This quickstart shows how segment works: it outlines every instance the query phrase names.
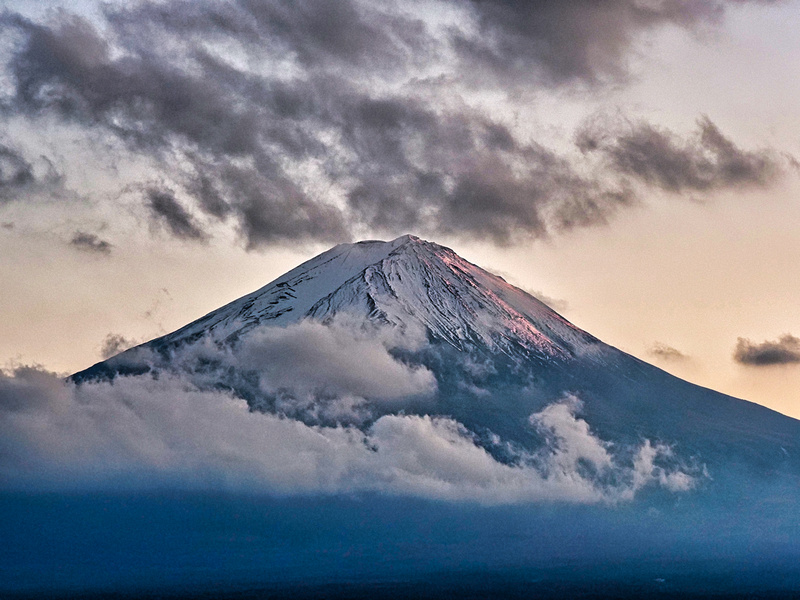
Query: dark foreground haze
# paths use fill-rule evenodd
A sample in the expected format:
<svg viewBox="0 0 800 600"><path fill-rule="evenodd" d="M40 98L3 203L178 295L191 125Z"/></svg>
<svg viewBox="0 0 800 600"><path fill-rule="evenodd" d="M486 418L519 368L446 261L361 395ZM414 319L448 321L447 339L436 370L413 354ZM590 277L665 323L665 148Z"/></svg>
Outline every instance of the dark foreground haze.
<svg viewBox="0 0 800 600"><path fill-rule="evenodd" d="M719 500L649 498L634 506L546 506L485 507L373 496L276 499L201 493L107 494L4 494L1 499L0 595L6 598L455 598L507 597L512 598L632 598L649 597L788 598L800 595L800 531L795 520L797 506L782 506L777 495L773 505L754 507L749 523L740 521L741 512Z"/></svg>

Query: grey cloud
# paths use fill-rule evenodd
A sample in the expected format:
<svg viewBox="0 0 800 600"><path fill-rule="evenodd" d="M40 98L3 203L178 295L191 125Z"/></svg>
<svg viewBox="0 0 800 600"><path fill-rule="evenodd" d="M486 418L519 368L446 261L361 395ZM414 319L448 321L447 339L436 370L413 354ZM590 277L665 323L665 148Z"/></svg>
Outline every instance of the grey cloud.
<svg viewBox="0 0 800 600"><path fill-rule="evenodd" d="M173 301L171 294L167 288L161 288L152 304L150 306L142 315L145 319L152 320L156 317L163 307L164 303ZM163 330L163 326L159 323L159 328Z"/></svg>
<svg viewBox="0 0 800 600"><path fill-rule="evenodd" d="M332 3L316 0L274 1L242 0L222 5L206 2L193 2L177 0L167 5L143 1L124 9L107 9L106 16L118 31L135 42L142 30L142 23L147 23L150 29L161 28L187 36L234 38L240 42L259 45L267 43L277 55L291 54L307 69L345 67L392 70L401 68L425 46L431 44L423 22L410 16L379 9L368 3L346 0Z"/></svg>
<svg viewBox="0 0 800 600"><path fill-rule="evenodd" d="M0 201L11 200L16 199L25 188L32 186L35 180L33 165L24 159L22 155L11 148L7 146L0 144Z"/></svg>
<svg viewBox="0 0 800 600"><path fill-rule="evenodd" d="M344 216L340 209L312 197L298 184L292 181L288 175L272 164L270 159L264 159L271 164L258 168L241 167L234 164L228 164L216 171L216 184L234 205L239 221L239 229L249 249L256 248L270 243L313 239L331 242L350 238ZM207 173L214 173L214 168L201 168Z"/></svg>
<svg viewBox="0 0 800 600"><path fill-rule="evenodd" d="M648 351L650 355L658 359L675 362L684 361L688 360L688 356L679 350L666 344L657 341Z"/></svg>
<svg viewBox="0 0 800 600"><path fill-rule="evenodd" d="M763 149L752 151L742 150L726 137L709 118L699 119L697 132L690 139L682 139L674 133L643 122L628 124L613 124L609 126L597 122L588 124L577 133L576 144L585 153L599 152L615 172L673 193L690 192L707 192L740 186L764 187L772 183L785 168L784 160L771 150Z"/></svg>
<svg viewBox="0 0 800 600"><path fill-rule="evenodd" d="M17 412L35 411L53 404L53 396L58 394L63 384L57 375L34 366L22 366L17 368L11 373L0 372L0 413L5 417L9 414Z"/></svg>
<svg viewBox="0 0 800 600"><path fill-rule="evenodd" d="M111 253L113 246L110 242L102 239L94 233L80 231L76 231L70 241L70 245L82 251L107 255Z"/></svg>
<svg viewBox="0 0 800 600"><path fill-rule="evenodd" d="M104 339L100 351L101 358L105 360L122 352L140 343L135 340L127 338L120 334L109 333Z"/></svg>
<svg viewBox="0 0 800 600"><path fill-rule="evenodd" d="M787 334L782 336L776 341L767 341L760 343L755 343L745 338L739 338L734 353L734 360L741 364L751 366L764 366L793 364L800 363L800 338Z"/></svg>
<svg viewBox="0 0 800 600"><path fill-rule="evenodd" d="M481 115L468 112L448 113L437 112L412 97L403 100L383 101L363 100L348 113L347 141L359 159L345 167L359 176L359 184L348 193L349 207L375 228L462 233L506 243L518 234L545 236L552 230L602 222L619 206L630 200L622 189L579 176L567 160L536 143L522 143L505 127ZM370 160L381 155L382 161Z"/></svg>
<svg viewBox="0 0 800 600"><path fill-rule="evenodd" d="M42 25L18 18L12 22L26 34L26 43L12 59L11 70L16 82L17 107L26 111L37 113L54 110L66 118L90 124L101 124L132 143L147 146L158 146L166 143L165 135L173 134L198 139L225 151L240 152L247 148L248 127L231 121L235 113L224 104L225 93L214 94L212 86L185 72L180 67L139 48L139 54L113 59L111 44L88 20L61 13L51 26ZM158 127L168 123L170 127Z"/></svg>
<svg viewBox="0 0 800 600"><path fill-rule="evenodd" d="M22 200L37 194L54 194L61 190L63 176L50 159L45 156L40 156L30 161L21 151L11 146L0 143L0 203Z"/></svg>
<svg viewBox="0 0 800 600"><path fill-rule="evenodd" d="M217 186L210 176L203 174L198 174L189 177L186 186L186 190L191 196L197 200L199 206L203 212L219 219L223 219L229 215L231 211L230 205L219 191Z"/></svg>
<svg viewBox="0 0 800 600"><path fill-rule="evenodd" d="M201 241L206 239L207 235L196 223L193 217L177 200L171 191L152 188L148 188L146 192L147 198L147 205L155 220L163 224L174 237L185 240Z"/></svg>
<svg viewBox="0 0 800 600"><path fill-rule="evenodd" d="M662 0L653 2L636 0L608 0L601 2L590 0L471 0L468 4L476 24L477 34L465 29L456 29L452 34L454 45L464 64L466 74L481 66L480 77L498 76L505 82L539 80L560 84L579 81L593 83L609 79L623 79L627 73L627 60L630 49L642 35L659 27L670 25L691 29L720 22L728 5L740 3L717 0Z"/></svg>
<svg viewBox="0 0 800 600"><path fill-rule="evenodd" d="M161 167L160 179L177 191L149 193L152 214L177 238L200 240L208 237L192 214L199 210L209 219L231 223L248 249L275 243L348 240L355 231L443 233L490 239L503 245L520 236L543 237L560 230L606 223L617 210L638 203L628 177L677 191L743 184L764 185L773 179L775 162L768 152L742 152L705 119L698 139L687 143L654 128L642 127L596 145L612 170L611 177L584 176L571 159L520 136L479 108L449 108L442 98L466 70L448 63L449 49L474 65L491 64L500 73L547 71L550 82L597 78L601 73L622 71L626 50L638 33L668 22L688 27L720 17L724 4L685 0L649 3L620 0L605 2L502 2L487 0L462 4L445 40L408 6L354 1L240 0L228 3L147 0L123 5L104 5L104 28L61 11L40 24L6 12L0 22L21 39L7 67L13 91L8 108L32 120L50 114L122 140L131 152L152 157ZM428 75L432 65L447 73L439 80Z"/></svg>
<svg viewBox="0 0 800 600"><path fill-rule="evenodd" d="M591 503L629 501L645 486L660 486L677 492L692 488L696 477L676 464L667 447L645 443L633 452L634 462L620 460L575 412L581 408L577 400L557 401L531 417L534 427L546 433L550 443L539 453L518 452L516 465L497 461L463 425L447 417L392 414L383 416L366 428L310 426L285 416L250 411L244 401L219 390L202 391L185 380L170 377L121 377L113 383L72 384L39 369L27 368L0 375L0 487L5 490L174 489L236 490L281 495L318 495L365 492L487 504L546 502ZM595 467L587 472L583 465L589 461Z"/></svg>
<svg viewBox="0 0 800 600"><path fill-rule="evenodd" d="M16 107L30 115L55 111L70 120L101 127L127 142L134 151L151 153L162 162L172 165L176 153L186 158L173 172L185 171L187 163L194 167L182 177L188 191L198 193L200 208L220 219L235 215L248 246L289 239L341 239L346 233L344 217L338 210L310 195L287 171L285 156L301 159L326 149L306 127L316 128L315 118L322 107L314 105L315 87L298 83L299 88L268 76L259 77L232 66L200 48L200 43L188 36L176 55L153 52L179 33L172 29L203 25L196 19L183 23L182 12L197 13L193 4L152 5L141 2L132 14L109 9L109 23L118 26L117 39L126 50L125 57L112 58L111 45L88 21L63 15L48 27L17 18L12 23L26 34L26 43L13 59L11 68L16 81ZM156 201L159 216L166 216L169 229L179 237L201 239L201 231L161 193ZM278 52L267 36L246 49L253 57ZM215 6L203 4L208 27L217 22ZM248 7L231 8L245 22L250 21ZM225 33L225 27L195 33Z"/></svg>

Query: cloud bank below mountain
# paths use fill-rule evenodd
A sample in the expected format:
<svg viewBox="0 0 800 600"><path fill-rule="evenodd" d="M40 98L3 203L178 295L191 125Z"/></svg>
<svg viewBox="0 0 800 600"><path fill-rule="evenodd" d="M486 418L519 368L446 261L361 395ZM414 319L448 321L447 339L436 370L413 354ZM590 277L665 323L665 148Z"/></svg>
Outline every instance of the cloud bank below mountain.
<svg viewBox="0 0 800 600"><path fill-rule="evenodd" d="M697 484L699 474L680 466L666 446L645 442L638 448L620 453L594 435L587 423L576 415L581 405L576 398L559 399L531 417L531 427L548 441L538 451L513 447L514 461L500 463L463 425L445 416L387 414L361 429L351 425L312 426L284 415L251 411L245 401L223 391L201 390L182 377L121 377L112 382L71 384L53 374L27 366L0 377L0 473L4 489L39 490L170 489L223 490L284 495L346 494L367 492L486 504L541 502L595 503L627 501L646 486L659 486L672 491L687 491Z"/></svg>

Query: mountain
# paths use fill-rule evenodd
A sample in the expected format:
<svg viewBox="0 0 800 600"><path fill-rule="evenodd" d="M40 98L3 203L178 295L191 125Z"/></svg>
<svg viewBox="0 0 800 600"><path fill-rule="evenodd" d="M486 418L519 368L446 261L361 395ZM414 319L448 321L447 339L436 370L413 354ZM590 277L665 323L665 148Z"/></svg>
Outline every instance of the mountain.
<svg viewBox="0 0 800 600"><path fill-rule="evenodd" d="M258 290L232 302L167 335L120 354L71 376L76 383L113 379L118 376L180 372L190 375L198 385L228 389L246 400L254 410L284 413L309 423L333 424L343 419L342 413L308 408L329 402L342 388L329 389L313 372L303 375L317 383L312 398L300 406L297 393L274 368L271 373L278 384L265 386L259 374L267 363L290 369L307 358L286 358L298 340L270 337L279 346L255 362L241 353L267 332L284 332L317 322L337 331L378 339L394 359L418 375L423 371L435 377L435 392L414 389L399 403L398 394L358 384L363 403L356 424L365 427L383 415L396 413L441 415L454 418L471 432L477 442L501 459L514 460L506 448L530 447L538 442L530 427L530 416L560 398L579 398L582 417L601 438L619 445L640 443L644 439L669 445L680 458L709 470L719 483L730 470L760 474L800 471L800 422L763 407L690 384L598 340L560 316L541 301L439 245L407 234L390 242L370 241L339 245L311 259ZM512 446L492 443L498 436ZM349 352L345 342L339 353Z"/></svg>
<svg viewBox="0 0 800 600"><path fill-rule="evenodd" d="M168 347L194 341L209 334L230 343L258 326L286 326L307 318L325 322L344 312L362 319L405 329L410 326L424 325L431 339L446 342L459 349L480 345L492 352L523 356L536 356L544 360L590 353L597 340L569 323L537 299L463 259L450 249L407 235L390 242L370 241L339 245L315 257L263 287L149 344Z"/></svg>
<svg viewBox="0 0 800 600"><path fill-rule="evenodd" d="M682 381L591 336L535 298L437 244L406 235L390 242L371 241L334 247L257 290L177 330L74 374L71 383L33 368L0 379L0 539L0 597L339 598L800 598L800 422L760 406Z"/></svg>

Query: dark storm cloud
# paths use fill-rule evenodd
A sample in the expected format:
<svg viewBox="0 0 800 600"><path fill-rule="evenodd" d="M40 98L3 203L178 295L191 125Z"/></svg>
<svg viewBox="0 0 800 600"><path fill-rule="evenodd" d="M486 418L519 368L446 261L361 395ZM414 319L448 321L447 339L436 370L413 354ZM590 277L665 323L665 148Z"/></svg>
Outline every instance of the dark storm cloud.
<svg viewBox="0 0 800 600"><path fill-rule="evenodd" d="M162 170L160 177L178 193L148 192L150 210L177 238L198 240L207 237L192 214L199 209L208 219L232 223L248 248L292 241L341 241L357 230L459 234L507 243L519 235L544 236L553 231L604 223L619 208L637 203L635 191L622 175L678 191L769 181L770 156L741 151L704 120L699 140L682 141L653 128L641 128L599 146L612 170L611 176L587 177L566 157L514 132L479 108L448 108L449 86L488 65L498 75L532 73L549 86L623 73L626 51L639 33L666 23L690 27L720 18L724 4L691 0L579 2L502 2L490 0L456 4L431 0L427 9L455 8L460 17L450 23L445 36L411 12L421 7L353 1L239 0L227 3L176 1L104 5L104 27L64 12L52 14L47 22L35 22L7 12L0 16L0 26L19 38L6 69L14 93L4 101L10 111L31 119L52 115L122 140L132 152L155 159ZM441 67L447 75L431 76L431 67Z"/></svg>
<svg viewBox="0 0 800 600"><path fill-rule="evenodd" d="M710 119L704 117L698 121L698 129L692 138L684 139L669 131L643 122L608 128L597 123L589 124L578 133L576 143L584 153L599 152L616 172L673 193L689 191L704 192L742 186L762 187L772 183L784 169L784 160L771 150L761 149L754 151L742 150L726 137Z"/></svg>
<svg viewBox="0 0 800 600"><path fill-rule="evenodd" d="M436 230L452 233L466 232L505 244L516 232L544 236L551 228L566 228L603 221L617 206L630 200L624 191L579 176L568 161L534 142L523 143L514 138L508 129L480 115L465 111L458 113L436 112L418 100L408 98L394 101L362 99L348 109L345 139L359 158L351 164L337 165L357 174L359 183L348 194L349 207L374 228ZM381 161L370 160L370 156L381 156Z"/></svg>
<svg viewBox="0 0 800 600"><path fill-rule="evenodd" d="M233 206L239 222L239 228L249 249L275 242L309 239L333 241L347 237L347 229L342 211L316 198L296 183L267 157L260 157L256 168L229 163L219 167L198 163L196 168L207 175L213 173L215 188L209 187L206 191L205 199L220 197L219 207L224 211L228 210L227 206ZM199 180L191 178L190 186Z"/></svg>
<svg viewBox="0 0 800 600"><path fill-rule="evenodd" d="M116 58L111 57L112 44L88 21L61 13L49 27L18 19L15 24L26 34L25 44L13 58L11 69L16 82L16 101L19 108L32 113L55 111L65 118L95 125L103 125L130 142L145 147L161 147L169 134L178 135L218 151L235 154L253 150L252 128L248 122L252 114L238 113L224 91L215 91L215 83L183 71L187 65L170 64L168 57L155 54L155 49L129 48L134 54Z"/></svg>
<svg viewBox="0 0 800 600"><path fill-rule="evenodd" d="M767 366L800 363L800 338L787 334L782 336L776 341L766 341L760 344L744 338L739 338L734 353L734 360L740 364L752 366Z"/></svg>
<svg viewBox="0 0 800 600"><path fill-rule="evenodd" d="M207 239L207 234L199 227L190 213L176 199L172 191L153 188L147 188L146 193L148 206L154 219L163 225L175 237L180 239L201 241Z"/></svg>
<svg viewBox="0 0 800 600"><path fill-rule="evenodd" d="M655 358L672 362L686 361L689 357L679 350L666 344L657 341L649 350L648 353Z"/></svg>
<svg viewBox="0 0 800 600"><path fill-rule="evenodd" d="M48 26L6 16L5 21L25 34L25 43L12 59L11 72L16 83L15 107L31 116L55 112L70 121L104 129L127 142L134 151L147 153L172 166L175 154L181 155L186 189L199 195L200 207L216 218L236 217L249 245L284 239L340 239L346 232L344 215L307 193L287 171L286 157L297 160L314 158L330 150L319 139L320 128L339 118L334 104L329 110L322 83L284 83L267 75L255 75L230 65L206 50L191 35L215 35L218 39L236 31L233 16L249 27L258 25L249 6L221 8L199 3L156 6L144 3L128 12L109 10L108 17L115 39L125 51L122 56L112 56L112 44L88 21L62 14ZM200 230L176 204L161 196L153 207L178 237L200 239ZM293 40L270 39L264 31L254 30L243 37L253 43L245 49L256 58L271 59ZM171 43L181 46L173 52L157 52ZM337 49L343 60L350 56L343 48ZM187 34L180 44L172 36ZM335 46L340 42L329 39L325 43Z"/></svg>
<svg viewBox="0 0 800 600"><path fill-rule="evenodd" d="M76 231L70 241L70 245L81 251L107 255L111 253L113 246L110 242L102 239L95 234L81 231Z"/></svg>

